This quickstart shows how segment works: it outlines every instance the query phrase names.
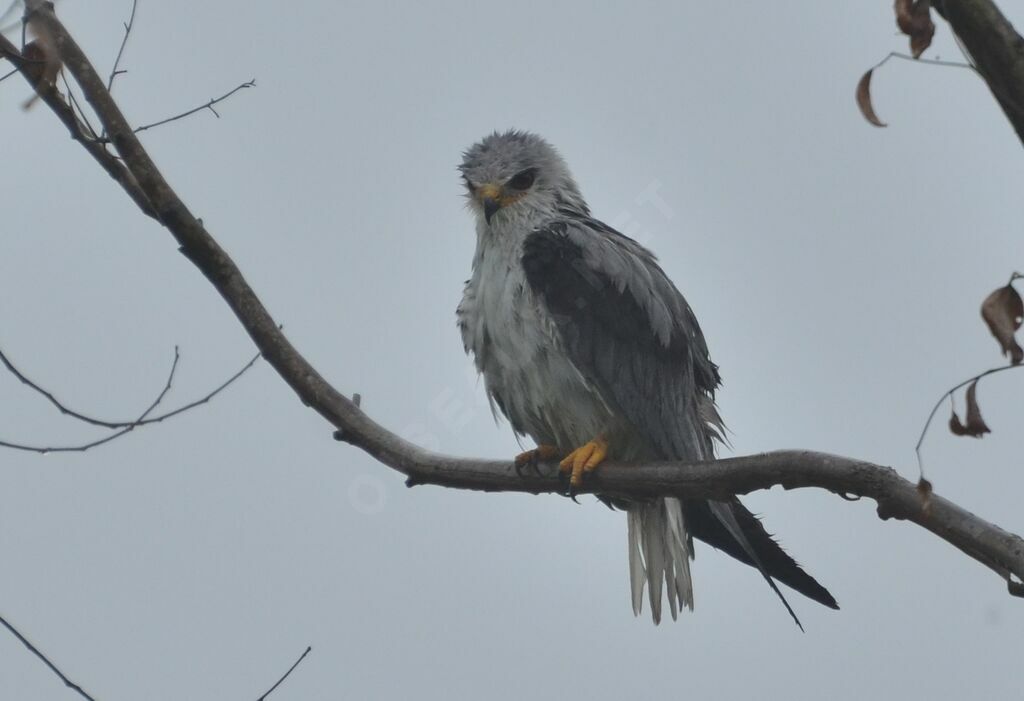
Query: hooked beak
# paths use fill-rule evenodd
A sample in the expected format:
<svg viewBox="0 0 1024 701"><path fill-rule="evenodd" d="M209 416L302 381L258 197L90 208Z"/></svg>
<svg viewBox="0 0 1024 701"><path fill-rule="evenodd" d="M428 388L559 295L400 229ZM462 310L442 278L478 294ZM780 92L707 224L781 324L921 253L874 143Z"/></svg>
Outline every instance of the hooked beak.
<svg viewBox="0 0 1024 701"><path fill-rule="evenodd" d="M488 183L480 186L475 193L478 201L483 210L487 224L490 224L492 218L496 212L504 206L504 194L501 187L498 185Z"/></svg>
<svg viewBox="0 0 1024 701"><path fill-rule="evenodd" d="M501 208L501 204L495 199L489 197L482 199L481 203L483 207L486 222L490 224L493 215Z"/></svg>

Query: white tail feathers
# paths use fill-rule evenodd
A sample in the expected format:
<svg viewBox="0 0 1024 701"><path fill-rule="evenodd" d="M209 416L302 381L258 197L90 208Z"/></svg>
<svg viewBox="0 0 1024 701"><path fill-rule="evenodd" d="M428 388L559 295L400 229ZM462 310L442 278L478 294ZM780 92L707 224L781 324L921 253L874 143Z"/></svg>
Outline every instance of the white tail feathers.
<svg viewBox="0 0 1024 701"><path fill-rule="evenodd" d="M653 619L656 624L661 621L662 585L665 585L672 618L676 619L679 610L684 607L693 610L693 597L689 563L693 557L680 502L675 498L664 498L652 502L631 505L627 513L631 593L634 614L639 615L642 609L644 584L647 585Z"/></svg>

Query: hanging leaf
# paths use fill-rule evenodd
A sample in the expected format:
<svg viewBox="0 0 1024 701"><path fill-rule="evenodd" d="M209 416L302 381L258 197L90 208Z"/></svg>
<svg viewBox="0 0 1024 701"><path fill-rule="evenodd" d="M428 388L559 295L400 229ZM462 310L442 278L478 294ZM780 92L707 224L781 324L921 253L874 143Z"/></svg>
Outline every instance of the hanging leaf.
<svg viewBox="0 0 1024 701"><path fill-rule="evenodd" d="M976 397L976 387L978 380L974 380L970 385L966 393L966 420L963 424L954 409L949 422L950 431L957 436L968 436L980 438L985 434L991 432L982 418L980 410Z"/></svg>
<svg viewBox="0 0 1024 701"><path fill-rule="evenodd" d="M1012 364L1016 365L1024 361L1024 349L1016 342L1015 333L1021 326L1024 315L1024 301L1011 283L992 292L984 301L981 307L981 314L989 329L1000 345L1004 356L1009 354Z"/></svg>
<svg viewBox="0 0 1024 701"><path fill-rule="evenodd" d="M896 0L894 6L897 24L902 32L910 37L910 44L912 55L917 59L929 47L935 32L935 26L930 17L930 0Z"/></svg>
<svg viewBox="0 0 1024 701"><path fill-rule="evenodd" d="M961 436L968 435L966 427L961 423L960 419L955 410L953 410L949 423L949 429L954 435Z"/></svg>
<svg viewBox="0 0 1024 701"><path fill-rule="evenodd" d="M868 122L877 127L884 127L888 126L878 118L873 109L870 91L870 83L874 68L869 70L862 77L857 85L856 92L856 98L857 104L862 114Z"/></svg>
<svg viewBox="0 0 1024 701"><path fill-rule="evenodd" d="M991 432L982 418L980 410L976 397L976 387L979 380L976 380L970 384L966 393L966 404L967 404L965 429L968 435L979 438L983 435Z"/></svg>

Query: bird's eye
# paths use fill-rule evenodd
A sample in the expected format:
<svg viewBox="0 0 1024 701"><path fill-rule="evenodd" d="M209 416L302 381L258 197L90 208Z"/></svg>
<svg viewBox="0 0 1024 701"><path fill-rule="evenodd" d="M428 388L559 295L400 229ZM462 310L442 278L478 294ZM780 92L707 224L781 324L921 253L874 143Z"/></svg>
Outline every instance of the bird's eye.
<svg viewBox="0 0 1024 701"><path fill-rule="evenodd" d="M471 194L475 192L476 186L471 182L467 176L463 175L463 179L466 187Z"/></svg>
<svg viewBox="0 0 1024 701"><path fill-rule="evenodd" d="M516 190L528 190L533 184L536 177L536 168L528 168L518 173L507 182L507 186Z"/></svg>

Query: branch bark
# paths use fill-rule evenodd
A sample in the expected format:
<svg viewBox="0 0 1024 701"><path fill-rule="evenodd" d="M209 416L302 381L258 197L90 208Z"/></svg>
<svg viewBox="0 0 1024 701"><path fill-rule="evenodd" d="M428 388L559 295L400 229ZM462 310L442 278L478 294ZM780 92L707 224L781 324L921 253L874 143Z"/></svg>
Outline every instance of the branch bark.
<svg viewBox="0 0 1024 701"><path fill-rule="evenodd" d="M337 428L336 437L355 446L408 477L407 485L428 484L464 489L537 493L561 493L565 489L554 466L542 466L533 474L518 474L510 461L487 461L446 456L423 450L378 425L332 385L292 346L226 252L222 249L164 179L110 95L105 84L48 5L31 9L29 19L53 35L65 65L82 89L132 178L117 180L131 196L135 182L158 221L177 239L181 250L218 290L266 359L305 403ZM605 465L590 477L579 493L592 492L639 499L665 495L715 499L780 485L786 488L818 487L846 497L853 495L877 500L879 517L909 520L936 534L1005 578L1012 594L1024 595L1024 541L939 496L925 496L892 469L857 460L808 451L784 451L697 464Z"/></svg>
<svg viewBox="0 0 1024 701"><path fill-rule="evenodd" d="M950 25L965 47L979 73L984 79L1015 130L1020 140L1024 143L1024 40L992 0L935 0L933 5L939 13Z"/></svg>

